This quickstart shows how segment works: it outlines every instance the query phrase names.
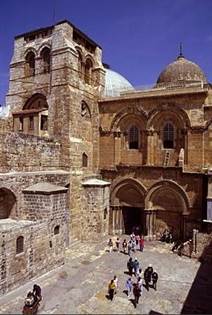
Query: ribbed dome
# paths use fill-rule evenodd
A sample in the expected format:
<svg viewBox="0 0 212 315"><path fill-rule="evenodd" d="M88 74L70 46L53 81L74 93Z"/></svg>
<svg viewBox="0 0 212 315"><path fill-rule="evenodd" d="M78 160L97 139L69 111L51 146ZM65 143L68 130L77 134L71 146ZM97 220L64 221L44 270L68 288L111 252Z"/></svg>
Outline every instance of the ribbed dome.
<svg viewBox="0 0 212 315"><path fill-rule="evenodd" d="M206 77L204 73L198 65L188 60L181 55L177 57L177 58L174 62L169 64L161 73L158 78L157 83L159 85L167 84L172 83L185 83L200 82L207 83L207 81Z"/></svg>
<svg viewBox="0 0 212 315"><path fill-rule="evenodd" d="M111 70L112 69L105 68L106 73L105 76L105 85L104 96L119 96L121 91L128 90L132 90L133 88L133 87L128 80L123 77L123 76L116 72Z"/></svg>

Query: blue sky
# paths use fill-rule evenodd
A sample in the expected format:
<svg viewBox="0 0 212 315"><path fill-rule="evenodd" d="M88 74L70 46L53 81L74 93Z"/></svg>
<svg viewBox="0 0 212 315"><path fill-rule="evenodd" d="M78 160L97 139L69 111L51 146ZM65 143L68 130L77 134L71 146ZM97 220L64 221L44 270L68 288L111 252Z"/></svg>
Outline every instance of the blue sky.
<svg viewBox="0 0 212 315"><path fill-rule="evenodd" d="M109 64L113 70L117 71L127 78L132 84L136 86L154 83L162 69L175 59L179 51L179 43L183 42L183 52L186 57L200 65L211 83L212 79L212 0L100 0L30 0L1 0L0 5L0 36L1 40L0 59L0 103L3 105L8 86L9 72L9 65L12 55L14 36L34 29L51 25L66 18L103 47L103 61Z"/></svg>

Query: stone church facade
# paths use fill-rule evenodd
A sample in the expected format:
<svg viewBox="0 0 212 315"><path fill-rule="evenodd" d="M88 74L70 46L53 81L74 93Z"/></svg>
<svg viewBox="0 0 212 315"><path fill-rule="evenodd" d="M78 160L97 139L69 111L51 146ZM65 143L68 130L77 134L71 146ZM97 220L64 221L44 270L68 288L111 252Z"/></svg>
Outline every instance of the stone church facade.
<svg viewBox="0 0 212 315"><path fill-rule="evenodd" d="M10 66L10 75L9 88L6 98L7 115L0 117L0 239L1 246L0 259L1 274L0 279L0 295L31 278L64 263L65 250L76 239L91 239L96 240L108 234L130 233L135 226L148 238L158 238L165 228L171 229L175 238L186 239L191 236L194 228L204 230L203 219L210 219L211 200L212 130L212 89L200 67L187 59L182 54L162 72L154 86L144 90L133 88L127 80L102 63L102 48L69 22L63 21L55 25L20 35L15 38L13 55Z"/></svg>

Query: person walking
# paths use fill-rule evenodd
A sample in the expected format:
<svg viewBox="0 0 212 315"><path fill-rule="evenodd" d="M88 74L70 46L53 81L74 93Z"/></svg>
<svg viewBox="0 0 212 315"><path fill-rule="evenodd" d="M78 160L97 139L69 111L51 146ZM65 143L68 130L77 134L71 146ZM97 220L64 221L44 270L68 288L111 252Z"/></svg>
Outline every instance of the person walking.
<svg viewBox="0 0 212 315"><path fill-rule="evenodd" d="M128 250L128 254L130 257L131 253L132 247L132 242L133 241L129 240L127 246Z"/></svg>
<svg viewBox="0 0 212 315"><path fill-rule="evenodd" d="M126 292L129 299L132 291L132 289L133 285L132 280L131 278L128 278L125 284L126 290Z"/></svg>
<svg viewBox="0 0 212 315"><path fill-rule="evenodd" d="M114 281L114 279L112 279L109 284L108 286L108 290L109 298L111 301L113 300L116 287Z"/></svg>
<svg viewBox="0 0 212 315"><path fill-rule="evenodd" d="M41 291L41 287L39 285L35 284L34 283L33 290L33 295L36 297L38 301L41 301L42 299Z"/></svg>
<svg viewBox="0 0 212 315"><path fill-rule="evenodd" d="M141 277L138 277L137 279L137 283L142 294L143 290L143 281Z"/></svg>
<svg viewBox="0 0 212 315"><path fill-rule="evenodd" d="M132 241L132 251L135 252L136 248L136 242L135 237Z"/></svg>
<svg viewBox="0 0 212 315"><path fill-rule="evenodd" d="M138 283L134 283L133 286L134 301L134 304L135 308L136 308L139 301L139 299L141 294L140 289Z"/></svg>
<svg viewBox="0 0 212 315"><path fill-rule="evenodd" d="M137 276L139 272L139 262L137 258L136 257L133 263L133 267L135 276L137 277Z"/></svg>
<svg viewBox="0 0 212 315"><path fill-rule="evenodd" d="M111 238L110 238L108 242L109 253L110 252L111 254L113 247L113 242Z"/></svg>
<svg viewBox="0 0 212 315"><path fill-rule="evenodd" d="M122 248L125 255L126 254L127 246L127 242L125 238L122 244Z"/></svg>
<svg viewBox="0 0 212 315"><path fill-rule="evenodd" d="M137 273L137 277L136 275L137 279L139 278L142 278L142 268L139 268L138 272Z"/></svg>
<svg viewBox="0 0 212 315"><path fill-rule="evenodd" d="M120 249L120 240L121 239L117 238L115 244L116 242L116 249L119 253Z"/></svg>
<svg viewBox="0 0 212 315"><path fill-rule="evenodd" d="M132 259L132 257L130 257L127 263L127 267L129 272L129 275L132 276L133 272L134 263Z"/></svg>
<svg viewBox="0 0 212 315"><path fill-rule="evenodd" d="M135 237L136 241L136 249L139 249L140 247L140 237L138 233Z"/></svg>
<svg viewBox="0 0 212 315"><path fill-rule="evenodd" d="M135 238L135 235L133 231L132 234L130 235L130 239L132 242Z"/></svg>
<svg viewBox="0 0 212 315"><path fill-rule="evenodd" d="M114 294L117 294L118 286L118 279L116 275L115 274L113 281L114 279L115 289Z"/></svg>
<svg viewBox="0 0 212 315"><path fill-rule="evenodd" d="M140 247L140 251L143 252L144 246L144 237L145 236L141 235L139 243Z"/></svg>
<svg viewBox="0 0 212 315"><path fill-rule="evenodd" d="M153 288L156 290L157 290L157 286L158 276L158 272L157 274L156 270L154 270L151 277L152 279Z"/></svg>
<svg viewBox="0 0 212 315"><path fill-rule="evenodd" d="M152 277L153 269L151 263L145 270L144 273L144 277L146 289L149 291L149 285L152 279Z"/></svg>

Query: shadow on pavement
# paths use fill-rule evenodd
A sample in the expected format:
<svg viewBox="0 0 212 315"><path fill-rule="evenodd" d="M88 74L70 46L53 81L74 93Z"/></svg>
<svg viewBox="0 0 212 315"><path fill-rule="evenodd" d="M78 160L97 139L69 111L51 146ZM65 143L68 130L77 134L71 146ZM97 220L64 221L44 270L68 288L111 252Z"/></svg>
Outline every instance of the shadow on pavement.
<svg viewBox="0 0 212 315"><path fill-rule="evenodd" d="M192 285L185 301L182 309L180 314L212 314L212 240L209 245L205 249L199 260L201 264Z"/></svg>

